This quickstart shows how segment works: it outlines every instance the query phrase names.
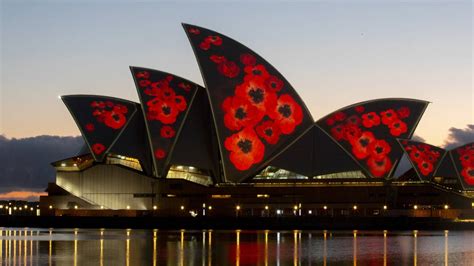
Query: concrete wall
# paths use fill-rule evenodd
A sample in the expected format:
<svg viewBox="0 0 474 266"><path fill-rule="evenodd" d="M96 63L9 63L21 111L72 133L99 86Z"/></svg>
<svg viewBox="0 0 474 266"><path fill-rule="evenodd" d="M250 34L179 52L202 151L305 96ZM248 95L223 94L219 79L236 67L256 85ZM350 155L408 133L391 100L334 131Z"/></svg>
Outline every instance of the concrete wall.
<svg viewBox="0 0 474 266"><path fill-rule="evenodd" d="M97 165L81 172L57 172L56 180L56 184L72 194L98 207L102 206L106 209L124 209L128 206L132 209L139 210L152 209L155 199L136 194L148 194L153 193L154 179L147 177L136 172L117 165Z"/></svg>

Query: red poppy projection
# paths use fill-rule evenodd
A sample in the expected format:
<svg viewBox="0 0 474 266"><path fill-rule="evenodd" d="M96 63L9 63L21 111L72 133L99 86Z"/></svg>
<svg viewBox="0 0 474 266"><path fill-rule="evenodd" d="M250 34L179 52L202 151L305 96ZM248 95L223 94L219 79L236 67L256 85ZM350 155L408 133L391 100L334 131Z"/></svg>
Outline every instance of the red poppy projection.
<svg viewBox="0 0 474 266"><path fill-rule="evenodd" d="M430 181L433 177L443 158L446 152L444 149L424 143L415 141L407 140L399 140L400 144L407 154L410 161L419 176L420 180Z"/></svg>
<svg viewBox="0 0 474 266"><path fill-rule="evenodd" d="M126 100L110 97L103 96L79 95L70 95L61 97L75 120L93 156L96 161L102 161L107 152L113 145L123 131L129 121L135 113L137 109L137 104Z"/></svg>
<svg viewBox="0 0 474 266"><path fill-rule="evenodd" d="M470 190L474 189L474 143L470 143L450 151L452 157L458 174L460 178L465 189L470 189Z"/></svg>
<svg viewBox="0 0 474 266"><path fill-rule="evenodd" d="M397 143L396 138L411 138L416 126L424 111L428 103L424 101L399 99L381 99L355 104L335 112L319 120L317 124L351 156L366 172L370 176L374 178L390 178L403 152Z"/></svg>
<svg viewBox="0 0 474 266"><path fill-rule="evenodd" d="M278 71L261 57L245 46L219 33L199 27L183 24L184 28L190 41L198 61L208 91L220 141L220 148L223 159L224 173L227 180L238 182L250 177L260 169L264 163L270 161L313 125L313 120L305 105L292 87Z"/></svg>
<svg viewBox="0 0 474 266"><path fill-rule="evenodd" d="M151 69L135 67L131 67L131 71L134 78L137 90L146 121L145 121L147 128L156 171L156 176L166 176L167 164L175 144L185 120L189 109L198 87L195 83L189 81L174 75L164 72Z"/></svg>

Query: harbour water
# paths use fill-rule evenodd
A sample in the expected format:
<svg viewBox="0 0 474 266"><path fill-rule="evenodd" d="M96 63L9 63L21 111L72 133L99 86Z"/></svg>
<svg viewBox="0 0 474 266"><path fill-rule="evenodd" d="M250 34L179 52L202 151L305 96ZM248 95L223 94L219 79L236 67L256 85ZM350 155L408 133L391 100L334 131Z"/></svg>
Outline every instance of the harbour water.
<svg viewBox="0 0 474 266"><path fill-rule="evenodd" d="M124 229L59 229L37 228L0 228L0 265L180 265L474 265L474 231L302 231L298 230L288 231L202 230L198 231L180 230L175 231Z"/></svg>

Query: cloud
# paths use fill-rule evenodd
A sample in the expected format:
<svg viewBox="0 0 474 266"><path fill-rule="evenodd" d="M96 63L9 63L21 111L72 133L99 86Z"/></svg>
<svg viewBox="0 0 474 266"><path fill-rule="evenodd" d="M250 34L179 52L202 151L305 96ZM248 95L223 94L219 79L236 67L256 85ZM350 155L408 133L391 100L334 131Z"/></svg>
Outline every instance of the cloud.
<svg viewBox="0 0 474 266"><path fill-rule="evenodd" d="M469 143L474 142L474 124L468 124L466 128L461 129L453 127L449 129L449 134L443 146L446 149L452 149L463 145Z"/></svg>
<svg viewBox="0 0 474 266"><path fill-rule="evenodd" d="M26 191L11 191L4 193L0 193L0 200L17 200L32 201L36 201L38 200L40 196L44 196L48 194L46 192Z"/></svg>
<svg viewBox="0 0 474 266"><path fill-rule="evenodd" d="M43 191L47 186L47 182L53 182L55 178L55 172L50 163L55 161L73 156L79 152L84 143L82 137L63 137L46 135L28 138L14 139L16 138L8 139L4 135L0 135L0 193L24 191L36 192Z"/></svg>

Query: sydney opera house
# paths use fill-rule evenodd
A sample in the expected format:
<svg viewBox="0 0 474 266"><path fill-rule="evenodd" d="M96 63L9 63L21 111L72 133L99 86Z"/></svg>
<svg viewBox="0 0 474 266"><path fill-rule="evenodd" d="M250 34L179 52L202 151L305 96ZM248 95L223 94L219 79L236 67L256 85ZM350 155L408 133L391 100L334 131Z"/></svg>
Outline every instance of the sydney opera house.
<svg viewBox="0 0 474 266"><path fill-rule="evenodd" d="M81 132L86 144L78 154L53 163L57 173L55 183L48 184L48 195L40 198L41 215L196 216L330 216L373 215L457 217L474 206L474 143L448 150L412 140L412 136L429 103L422 100L394 98L369 100L344 107L315 121L291 84L268 62L253 51L236 41L219 33L193 25L183 24L203 76L205 87L169 73L141 67L130 67L140 103L106 96L88 95L66 95L62 99ZM408 158L413 168L400 176L394 175L403 155Z"/></svg>

